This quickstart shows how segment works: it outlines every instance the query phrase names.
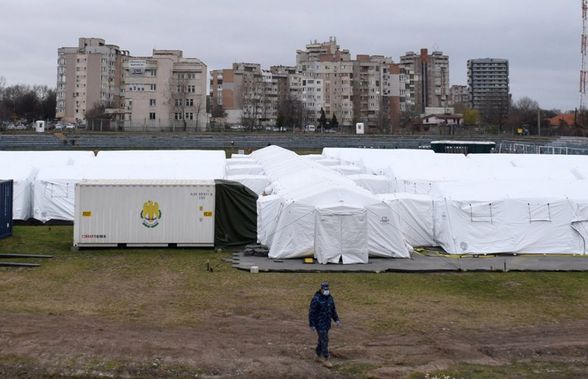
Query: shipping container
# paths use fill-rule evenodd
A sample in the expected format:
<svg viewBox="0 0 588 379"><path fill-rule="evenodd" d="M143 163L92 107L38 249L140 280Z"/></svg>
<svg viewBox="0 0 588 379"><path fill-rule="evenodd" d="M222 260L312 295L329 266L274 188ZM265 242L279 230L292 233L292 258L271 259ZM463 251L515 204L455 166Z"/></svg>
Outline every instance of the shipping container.
<svg viewBox="0 0 588 379"><path fill-rule="evenodd" d="M215 180L197 181L161 180L100 180L98 181L84 181L76 184L75 197L74 232L74 247L150 246L214 246L215 230Z"/></svg>
<svg viewBox="0 0 588 379"><path fill-rule="evenodd" d="M13 217L13 180L8 180L6 181L0 181L0 239L7 237L12 235Z"/></svg>

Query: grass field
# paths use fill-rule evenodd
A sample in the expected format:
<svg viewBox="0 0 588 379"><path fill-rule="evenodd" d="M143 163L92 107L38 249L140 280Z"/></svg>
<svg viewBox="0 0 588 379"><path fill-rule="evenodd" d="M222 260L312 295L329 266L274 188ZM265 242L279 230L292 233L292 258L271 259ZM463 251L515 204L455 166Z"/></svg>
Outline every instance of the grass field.
<svg viewBox="0 0 588 379"><path fill-rule="evenodd" d="M387 376L386 371L378 371L395 361L390 352L398 347L371 347L370 341L387 336L397 340L417 337L416 345L436 336L435 346L453 339L457 341L481 340L496 329L506 342L510 329L540 332L545 327L575 325L579 321L588 321L588 273L477 273L421 274L268 273L256 274L235 270L225 261L231 253L200 249L111 249L71 251L72 226L18 226L13 237L0 241L0 252L7 253L53 254L54 259L39 261L42 267L33 269L0 268L0 315L3 319L36 318L49 317L76 321L90 319L104 325L198 331L204 328L237 328L239 323L250 323L254 334L264 339L264 327L287 331L302 328L305 334L308 302L322 280L329 280L344 326L334 337L335 373L351 376ZM423 349L418 360L408 356L400 359L407 370L393 371L391 375L422 377L426 371L457 377L506 377L501 372L517 373L516 377L547 377L556 370L568 377L588 376L588 367L575 359L570 361L535 359L529 354L511 358L489 354L495 362L480 365L454 357L444 365L429 367L424 363L443 359L443 353ZM30 352L15 345L12 350L0 350L4 362L19 362L30 358ZM282 335L284 347L290 339L303 341L284 348L290 354L306 340L309 349L315 338ZM100 361L103 355L87 353L84 365L90 369L81 376L91 376L93 360ZM203 368L178 354L173 364L187 365L197 373ZM143 357L130 354L123 359L138 365L146 364ZM588 353L586 346L574 344L574 354ZM120 368L122 360L110 357L111 366ZM227 347L240 339L225 335ZM59 352L60 359L78 352ZM308 371L309 376L320 376L321 371ZM214 267L214 272L206 272L207 262ZM27 337L13 336L21 344ZM221 375L233 375L216 367ZM47 363L32 361L31 367ZM297 377L299 372L292 368L290 374ZM50 370L60 370L54 364Z"/></svg>

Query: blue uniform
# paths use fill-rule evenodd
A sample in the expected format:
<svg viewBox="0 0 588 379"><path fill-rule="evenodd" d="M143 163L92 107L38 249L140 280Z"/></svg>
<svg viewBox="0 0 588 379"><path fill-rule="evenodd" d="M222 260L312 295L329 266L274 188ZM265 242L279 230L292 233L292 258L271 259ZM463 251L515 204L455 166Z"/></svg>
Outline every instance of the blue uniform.
<svg viewBox="0 0 588 379"><path fill-rule="evenodd" d="M318 290L313 297L309 309L309 326L316 329L318 336L318 343L316 349L317 356L327 358L329 357L328 346L328 332L331 326L331 321L339 322L339 319L334 300L331 295L324 295Z"/></svg>

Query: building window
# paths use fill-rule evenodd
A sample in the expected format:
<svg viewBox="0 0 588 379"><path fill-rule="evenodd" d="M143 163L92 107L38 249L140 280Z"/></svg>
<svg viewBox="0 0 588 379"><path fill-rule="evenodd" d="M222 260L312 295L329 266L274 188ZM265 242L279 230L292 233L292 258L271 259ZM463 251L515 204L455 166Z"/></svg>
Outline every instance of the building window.
<svg viewBox="0 0 588 379"><path fill-rule="evenodd" d="M156 84L150 84L150 89L151 91L155 91L156 89Z"/></svg>
<svg viewBox="0 0 588 379"><path fill-rule="evenodd" d="M186 106L193 106L194 104L194 99L186 99Z"/></svg>
<svg viewBox="0 0 588 379"><path fill-rule="evenodd" d="M151 120L155 120L156 118L156 113L154 112L150 112L149 115L149 119Z"/></svg>
<svg viewBox="0 0 588 379"><path fill-rule="evenodd" d="M193 120L193 113L191 112L186 112L185 114L185 118L188 120Z"/></svg>
<svg viewBox="0 0 588 379"><path fill-rule="evenodd" d="M175 106L180 107L182 104L182 100L180 99L175 99Z"/></svg>
<svg viewBox="0 0 588 379"><path fill-rule="evenodd" d="M182 118L182 113L180 112L178 113L177 111L175 114L175 120L181 120Z"/></svg>
<svg viewBox="0 0 588 379"><path fill-rule="evenodd" d="M149 101L149 105L152 107L156 106L156 99L150 99Z"/></svg>

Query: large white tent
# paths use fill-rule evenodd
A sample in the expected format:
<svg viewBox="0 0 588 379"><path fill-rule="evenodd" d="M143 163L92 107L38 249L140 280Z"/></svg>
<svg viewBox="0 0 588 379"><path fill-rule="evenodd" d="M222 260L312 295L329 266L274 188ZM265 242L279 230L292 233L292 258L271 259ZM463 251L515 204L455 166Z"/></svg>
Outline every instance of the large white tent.
<svg viewBox="0 0 588 379"><path fill-rule="evenodd" d="M434 216L434 201L430 195L403 193L395 193L391 194L383 194L378 196L389 205L399 220L400 229L403 236L411 246L437 246L436 232Z"/></svg>
<svg viewBox="0 0 588 379"><path fill-rule="evenodd" d="M61 167L74 165L77 162L86 162L94 159L94 153L87 151L50 151L46 152L28 151L0 151L0 179L12 179L14 188L13 195L13 219L18 220L26 220L33 217L33 191L34 181L38 171L41 169L49 167Z"/></svg>
<svg viewBox="0 0 588 379"><path fill-rule="evenodd" d="M483 253L535 253L586 254L586 242L588 238L588 183L584 181L565 182L561 181L537 180L521 182L503 181L448 183L436 184L433 193L435 201L434 214L436 238L445 251L451 254Z"/></svg>
<svg viewBox="0 0 588 379"><path fill-rule="evenodd" d="M34 181L33 212L34 218L43 222L50 220L61 220L72 221L74 214L74 206L75 184L84 180L117 179L139 179L200 180L221 179L225 178L225 155L223 151L208 151L180 150L178 151L112 151L100 152L96 158L65 166L52 166L41 168L36 175Z"/></svg>
<svg viewBox="0 0 588 379"><path fill-rule="evenodd" d="M258 161L272 182L268 190L273 197L267 200L262 197L258 200L258 239L269 244L271 258L290 258L315 256L320 263L366 263L369 256L400 257L409 257L409 247L401 235L397 216L385 202L370 192L356 185L353 181L334 170L311 159L305 159L292 152L275 146L271 146L252 153L251 157Z"/></svg>
<svg viewBox="0 0 588 379"><path fill-rule="evenodd" d="M392 150L324 148L323 155L329 159L338 159L344 164L363 167L367 173L383 174L391 180L394 194L380 196L398 212L404 237L413 245L440 245L450 254L475 253L585 253L585 205L588 201L588 156L497 154L437 154L427 150Z"/></svg>

